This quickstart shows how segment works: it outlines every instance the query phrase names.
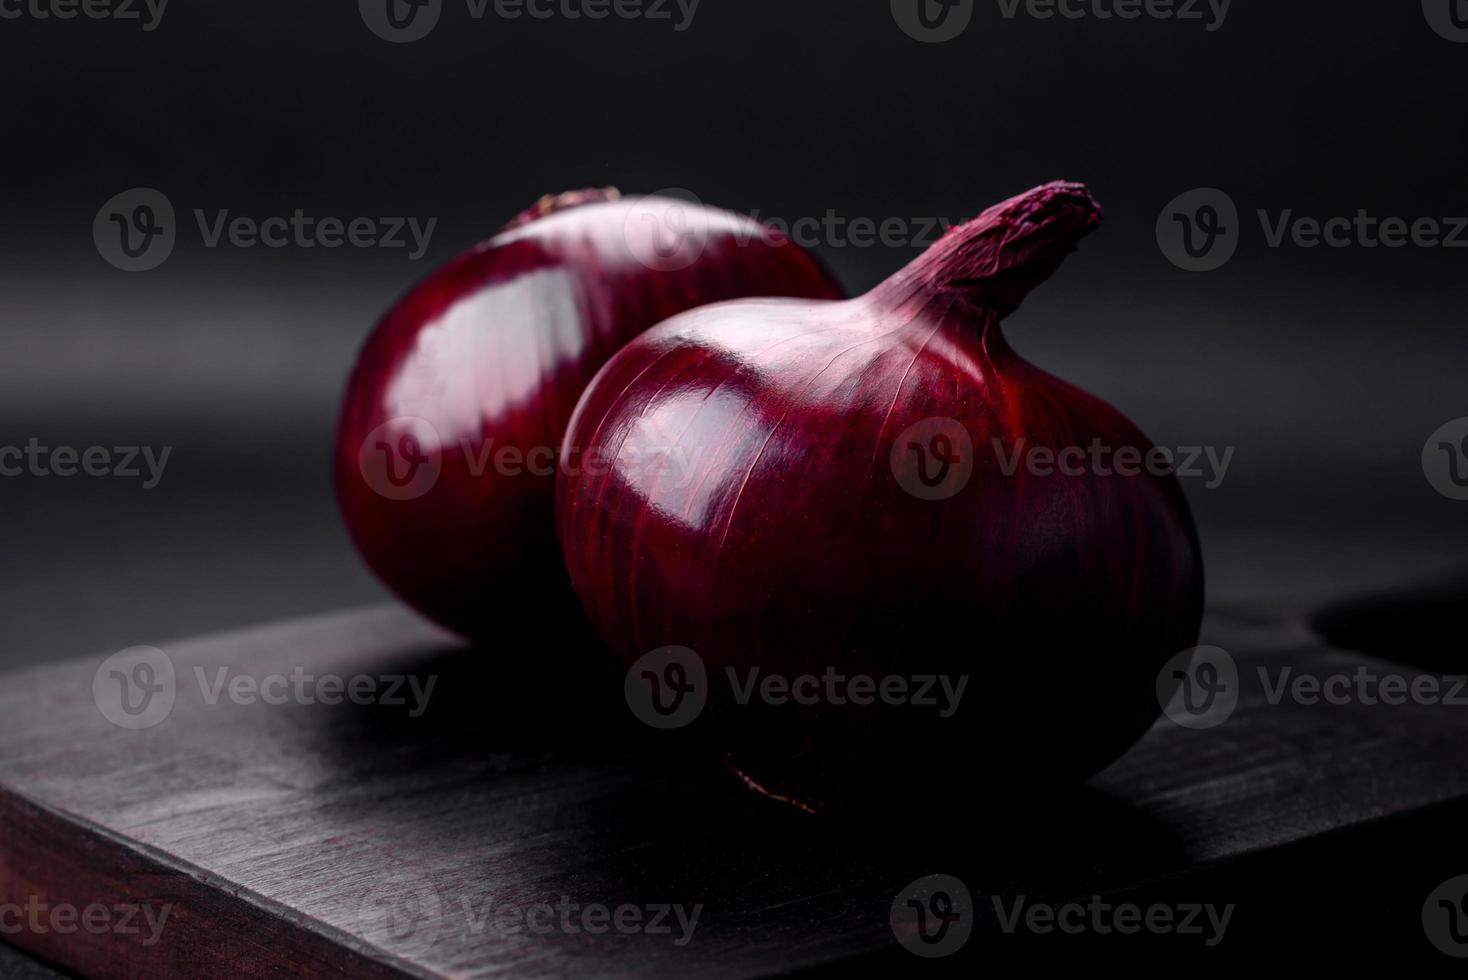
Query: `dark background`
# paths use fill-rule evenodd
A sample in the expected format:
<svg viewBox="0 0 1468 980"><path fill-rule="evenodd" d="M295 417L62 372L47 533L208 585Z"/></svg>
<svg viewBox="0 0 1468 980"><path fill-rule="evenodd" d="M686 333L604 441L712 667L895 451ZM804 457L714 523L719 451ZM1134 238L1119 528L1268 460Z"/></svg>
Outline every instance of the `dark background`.
<svg viewBox="0 0 1468 980"><path fill-rule="evenodd" d="M327 457L338 396L355 352L378 314L408 285L547 191L612 183L631 193L686 187L707 202L775 217L962 218L1046 178L1086 180L1109 210L1107 226L1009 324L1012 341L1033 360L1114 402L1161 444L1238 447L1223 487L1187 486L1204 532L1213 598L1344 591L1412 579L1461 555L1468 510L1431 490L1418 461L1427 434L1465 409L1462 316L1468 289L1462 250L1267 249L1255 220L1233 261L1212 274L1183 273L1160 254L1153 225L1173 196L1200 185L1225 189L1247 217L1258 207L1314 215L1468 215L1462 103L1468 48L1434 34L1417 3L1340 5L1235 2L1220 31L1196 22L1002 19L993 3L980 3L967 33L950 43L920 44L899 30L885 1L704 0L689 31L653 21L475 20L450 1L435 32L414 44L390 45L367 31L354 4L268 1L241 5L173 3L154 32L119 21L0 20L0 82L8 96L0 158L0 443L173 445L162 485L146 492L135 481L20 477L3 480L5 663L32 663L384 597L352 554L329 497ZM415 263L401 251L203 248L191 209L265 218L302 208L312 215L439 217L429 255ZM160 269L131 275L106 265L93 246L91 220L106 199L135 185L162 189L179 213L180 245ZM819 248L851 291L867 290L919 249Z"/></svg>
<svg viewBox="0 0 1468 980"><path fill-rule="evenodd" d="M1195 22L1002 19L995 3L980 3L969 31L948 44L919 44L898 29L884 0L704 0L689 31L652 21L474 21L450 1L434 34L414 44L391 45L368 32L353 2L172 3L153 33L133 22L0 20L0 444L173 446L162 484L80 477L0 478L2 666L14 667L385 598L357 560L333 510L327 465L337 401L356 350L380 312L414 280L548 191L609 183L632 193L686 187L707 202L773 217L960 218L1048 178L1085 180L1108 208L1109 222L1009 324L1020 352L1127 411L1159 444L1238 447L1223 487L1186 484L1203 532L1212 598L1320 602L1429 578L1456 564L1468 539L1468 507L1433 492L1418 461L1428 433L1467 411L1463 314L1468 302L1463 250L1266 249L1253 211L1416 218L1466 214L1464 94L1468 49L1432 32L1418 3L1314 4L1237 0L1218 32ZM438 217L430 254L413 263L401 251L202 248L191 209L250 215ZM1246 216L1244 244L1223 270L1191 275L1169 264L1153 236L1159 212L1178 194L1201 185L1225 189ZM160 269L132 275L106 265L92 243L91 220L106 199L136 185L161 189L180 213L180 245ZM852 292L868 289L919 249L826 245L818 249Z"/></svg>

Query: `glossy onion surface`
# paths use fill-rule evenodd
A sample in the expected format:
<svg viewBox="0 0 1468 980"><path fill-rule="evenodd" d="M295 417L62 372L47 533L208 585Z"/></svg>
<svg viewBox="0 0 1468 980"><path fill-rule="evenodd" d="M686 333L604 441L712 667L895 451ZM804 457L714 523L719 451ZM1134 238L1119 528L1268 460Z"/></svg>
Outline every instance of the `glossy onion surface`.
<svg viewBox="0 0 1468 980"><path fill-rule="evenodd" d="M1052 787L1083 780L1125 752L1160 713L1156 682L1165 661L1196 643L1202 604L1202 560L1186 502L1171 474L1057 471L1014 461L1017 450L1100 446L1148 451L1152 444L1114 408L1020 359L1006 342L999 324L1101 218L1100 209L1083 186L1055 182L999 205L950 233L919 259L866 296L847 301L748 300L694 310L647 331L607 364L581 399L567 434L566 449L601 461L558 477L558 526L572 581L595 626L627 665L667 645L693 650L708 675L708 707L695 723L717 736L727 760L749 786L812 811L878 797L914 800L1014 786ZM913 699L863 705L822 695L805 704L736 696L755 668L788 680L809 675L908 679ZM969 680L949 718L915 703L922 676Z"/></svg>
<svg viewBox="0 0 1468 980"><path fill-rule="evenodd" d="M628 341L658 321L703 304L747 296L840 297L832 278L809 254L768 228L739 215L665 198L619 198L614 191L582 191L545 199L513 221L503 232L437 269L393 307L370 335L348 384L336 442L335 471L339 504L351 536L370 567L404 600L438 622L473 638L492 639L520 596L558 591L571 601L553 530L554 456L577 398L598 368Z"/></svg>

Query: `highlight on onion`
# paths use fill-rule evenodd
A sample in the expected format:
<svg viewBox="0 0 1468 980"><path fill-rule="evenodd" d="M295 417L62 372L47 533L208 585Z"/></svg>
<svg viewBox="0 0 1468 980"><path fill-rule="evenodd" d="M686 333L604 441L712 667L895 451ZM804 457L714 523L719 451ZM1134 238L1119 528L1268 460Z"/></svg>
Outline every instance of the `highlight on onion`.
<svg viewBox="0 0 1468 980"><path fill-rule="evenodd" d="M598 368L628 340L659 321L702 304L748 296L840 298L843 294L819 262L775 230L745 217L668 197L621 198L615 190L588 190L547 197L512 221L500 234L449 261L408 292L382 319L363 348L345 393L334 458L338 502L350 535L369 566L404 600L432 619L469 637L491 638L522 610L506 607L508 597L530 594L544 600L560 592L575 611L553 531L554 457L577 397Z"/></svg>
<svg viewBox="0 0 1468 980"><path fill-rule="evenodd" d="M557 526L572 582L594 625L626 665L637 665L660 697L697 672L709 690L686 692L708 702L694 724L717 740L730 767L753 789L812 811L969 794L976 780L987 790L1058 787L1084 780L1123 754L1158 716L1157 671L1198 639L1203 589L1201 555L1190 513L1174 477L1146 468L1103 467L1031 465L1070 447L1148 452L1152 444L1114 408L1019 358L999 325L1101 219L1102 211L1083 185L1056 182L1029 191L954 229L917 260L863 297L846 301L744 300L684 313L640 335L606 365L580 399L566 437L557 488ZM668 658L668 647L697 658L697 671Z"/></svg>

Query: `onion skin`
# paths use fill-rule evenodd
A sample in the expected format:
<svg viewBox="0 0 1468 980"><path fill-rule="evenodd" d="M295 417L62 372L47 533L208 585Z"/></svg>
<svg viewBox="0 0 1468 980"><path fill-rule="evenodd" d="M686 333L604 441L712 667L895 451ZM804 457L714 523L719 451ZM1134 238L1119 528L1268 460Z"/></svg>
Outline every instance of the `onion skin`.
<svg viewBox="0 0 1468 980"><path fill-rule="evenodd" d="M1158 717L1157 674L1170 657L1196 644L1204 595L1200 548L1184 497L1171 475L1044 475L1000 466L1018 445L1152 447L1116 409L1021 360L1006 343L999 324L1101 218L1101 210L1082 185L1053 182L1006 202L952 231L924 255L865 297L841 302L754 300L720 304L681 315L644 333L608 363L582 397L567 432L566 450L602 460L601 467L560 472L557 491L558 528L571 580L596 629L627 666L663 645L689 646L708 669L711 701L697 724L715 736L733 770L753 789L812 811L971 796L973 779L988 789L1048 789L1081 782L1120 756ZM970 677L958 710L946 719L913 704L736 705L725 672L753 667L788 677L835 669L846 675ZM899 434L931 418L957 420L971 437L971 474L961 490L943 500L922 499L903 488L891 459ZM645 461L660 452L696 461L684 473L651 472Z"/></svg>
<svg viewBox="0 0 1468 980"><path fill-rule="evenodd" d="M442 265L403 297L378 324L362 351L345 393L334 456L338 502L349 533L368 565L402 599L433 620L472 639L493 639L521 609L507 607L507 596L564 596L567 609L575 611L553 530L554 454L577 398L598 368L625 343L656 322L705 303L756 295L841 298L839 287L812 256L765 226L732 213L655 198L620 199L615 191L589 190L548 197L513 220L500 234ZM694 234L672 242L655 221L643 220L667 204L691 224ZM439 474L422 495L395 499L390 475L432 474ZM512 452L500 466L493 455L506 447L519 452L520 466ZM421 456L426 469L408 468L405 452Z"/></svg>

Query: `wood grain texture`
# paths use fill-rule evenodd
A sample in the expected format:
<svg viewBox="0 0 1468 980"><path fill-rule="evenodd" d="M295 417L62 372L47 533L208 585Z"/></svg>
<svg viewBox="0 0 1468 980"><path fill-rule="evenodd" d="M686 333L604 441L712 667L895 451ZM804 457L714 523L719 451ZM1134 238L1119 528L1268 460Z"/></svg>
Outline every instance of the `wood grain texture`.
<svg viewBox="0 0 1468 980"><path fill-rule="evenodd" d="M939 872L959 876L975 894L1057 899L1146 889L1356 828L1468 797L1468 713L1440 707L1270 704L1252 671L1260 665L1317 673L1400 668L1324 647L1295 616L1252 610L1211 615L1204 640L1228 648L1241 663L1243 700L1223 726L1192 732L1162 720L1136 749L1082 790L1039 804L985 799L978 761L954 758L952 778L974 781L972 809L938 814L894 808L868 824L814 822L734 790L715 766L638 725L620 700L620 678L554 650L469 650L399 609L378 607L164 646L179 675L177 704L164 722L143 731L123 731L101 715L91 693L102 656L0 679L0 903L139 904L173 908L154 944L135 934L71 935L27 928L6 939L69 969L100 977L185 976L229 970L248 976L762 976L838 966L860 956L905 956L887 924L892 899L912 879ZM428 710L413 718L407 706L208 704L194 670L213 683L220 668L257 678L294 672L437 678ZM690 942L670 934L533 932L525 927L527 909L559 903L702 907ZM974 940L955 962L979 955Z"/></svg>

